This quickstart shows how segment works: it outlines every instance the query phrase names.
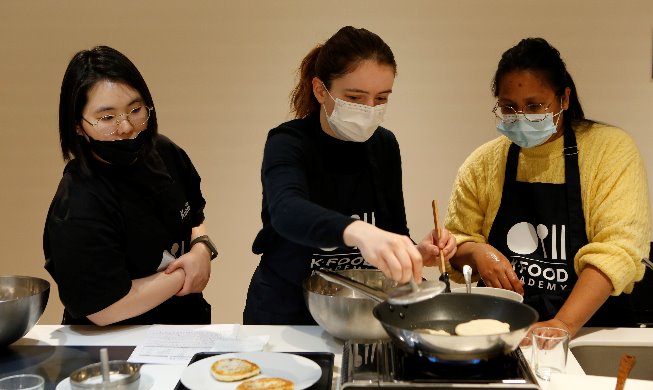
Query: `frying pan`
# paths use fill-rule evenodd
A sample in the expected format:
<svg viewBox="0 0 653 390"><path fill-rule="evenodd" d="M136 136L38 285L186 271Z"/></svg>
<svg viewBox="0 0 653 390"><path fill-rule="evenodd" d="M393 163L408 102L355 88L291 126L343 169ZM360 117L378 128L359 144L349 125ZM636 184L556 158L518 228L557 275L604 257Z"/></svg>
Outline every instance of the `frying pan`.
<svg viewBox="0 0 653 390"><path fill-rule="evenodd" d="M387 301L387 295L379 291L362 290L356 283L328 272L316 272L331 281L341 284L361 292L370 298L380 303L374 307L373 314L396 345L410 353L435 357L440 360L457 361L467 361L477 359L486 359L511 352L517 348L531 325L538 320L538 313L531 307L509 299L487 295L460 293L446 293L418 302L407 305L393 305ZM457 336L454 330L456 325L475 319L493 319L508 323L510 327L510 332L501 334L477 336ZM427 333L424 329L447 331L452 336Z"/></svg>
<svg viewBox="0 0 653 390"><path fill-rule="evenodd" d="M394 306L386 302L378 304L372 311L396 345L410 353L432 356L442 360L459 361L463 360L486 359L511 352L517 348L531 325L537 321L538 313L529 306L509 299L485 295L461 293L441 294L427 300L404 306ZM476 319L493 319L508 323L511 332L493 335L471 336L456 336L454 330L456 325ZM444 330L453 336L433 334L418 329Z"/></svg>

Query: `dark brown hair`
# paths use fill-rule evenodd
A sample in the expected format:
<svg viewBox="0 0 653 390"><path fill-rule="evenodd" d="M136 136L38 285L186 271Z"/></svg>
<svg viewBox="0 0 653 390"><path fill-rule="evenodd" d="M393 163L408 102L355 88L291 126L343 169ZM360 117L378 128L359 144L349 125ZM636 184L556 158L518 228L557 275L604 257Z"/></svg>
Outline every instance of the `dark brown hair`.
<svg viewBox="0 0 653 390"><path fill-rule="evenodd" d="M319 111L320 105L313 94L312 79L317 76L329 89L333 80L343 76L355 70L361 61L368 60L374 60L379 64L391 66L396 74L397 66L391 49L379 36L365 29L348 26L342 28L324 43L315 47L304 57L298 70L299 81L291 93L290 103L292 112L296 118L303 118Z"/></svg>

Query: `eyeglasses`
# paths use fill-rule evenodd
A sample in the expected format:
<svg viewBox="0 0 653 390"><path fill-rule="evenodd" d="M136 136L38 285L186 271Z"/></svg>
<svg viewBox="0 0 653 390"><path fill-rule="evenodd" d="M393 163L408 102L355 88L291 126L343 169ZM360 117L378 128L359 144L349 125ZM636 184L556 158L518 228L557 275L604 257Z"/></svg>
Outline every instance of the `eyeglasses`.
<svg viewBox="0 0 653 390"><path fill-rule="evenodd" d="M135 128L140 128L147 124L149 119L151 110L154 108L143 105L134 108L127 113L116 116L117 115L105 115L100 118L94 123L93 123L82 117L82 119L91 125L99 132L105 135L112 135L117 131L122 121L126 120Z"/></svg>
<svg viewBox="0 0 653 390"><path fill-rule="evenodd" d="M518 120L518 115L522 115L527 120L531 122L540 122L544 120L549 112L549 109L553 101L547 105L541 104L529 104L525 106L523 110L518 110L511 106L507 105L500 105L497 103L492 111L496 116L497 118L506 123L512 123Z"/></svg>

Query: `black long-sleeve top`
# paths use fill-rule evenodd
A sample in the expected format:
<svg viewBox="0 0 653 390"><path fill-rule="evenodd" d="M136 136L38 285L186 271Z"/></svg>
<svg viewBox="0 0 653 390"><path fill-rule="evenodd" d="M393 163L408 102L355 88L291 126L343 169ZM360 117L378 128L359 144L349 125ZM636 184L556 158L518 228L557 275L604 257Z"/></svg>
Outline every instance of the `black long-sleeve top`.
<svg viewBox="0 0 653 390"><path fill-rule="evenodd" d="M270 131L266 142L262 166L263 199L261 216L263 225L253 244L253 253L262 254L261 265L269 267L279 276L292 284L299 285L315 268L324 267L335 269L369 267L356 248L346 248L343 239L343 232L348 225L357 219L372 223L381 229L408 236L402 188L401 157L397 140L389 130L379 127L368 141L361 143L338 140L326 134L321 128L318 114L306 118L289 121Z"/></svg>

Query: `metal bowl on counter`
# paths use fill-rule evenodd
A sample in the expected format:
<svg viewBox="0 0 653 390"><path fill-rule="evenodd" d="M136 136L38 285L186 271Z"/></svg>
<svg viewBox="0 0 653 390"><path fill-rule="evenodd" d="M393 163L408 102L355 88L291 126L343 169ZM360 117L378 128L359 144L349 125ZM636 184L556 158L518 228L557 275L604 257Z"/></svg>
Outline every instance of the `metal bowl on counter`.
<svg viewBox="0 0 653 390"><path fill-rule="evenodd" d="M380 323L373 315L373 310L377 302L350 288L328 281L319 275L315 274L303 281L304 295L310 312L317 323L330 334L342 340L370 340L387 339L389 336ZM336 271L338 273L378 290L386 291L396 285L394 281L385 277L379 270L369 269L362 270L350 270Z"/></svg>
<svg viewBox="0 0 653 390"><path fill-rule="evenodd" d="M0 276L0 320L0 348L11 344L27 334L40 318L44 311L48 301L50 290L50 283L43 279L27 276Z"/></svg>
<svg viewBox="0 0 653 390"><path fill-rule="evenodd" d="M119 390L138 390L140 382L140 364L128 362L123 360L108 361L109 381L103 381L102 370L102 364L98 363L87 365L73 372L70 376L70 381L71 389L76 390Z"/></svg>

